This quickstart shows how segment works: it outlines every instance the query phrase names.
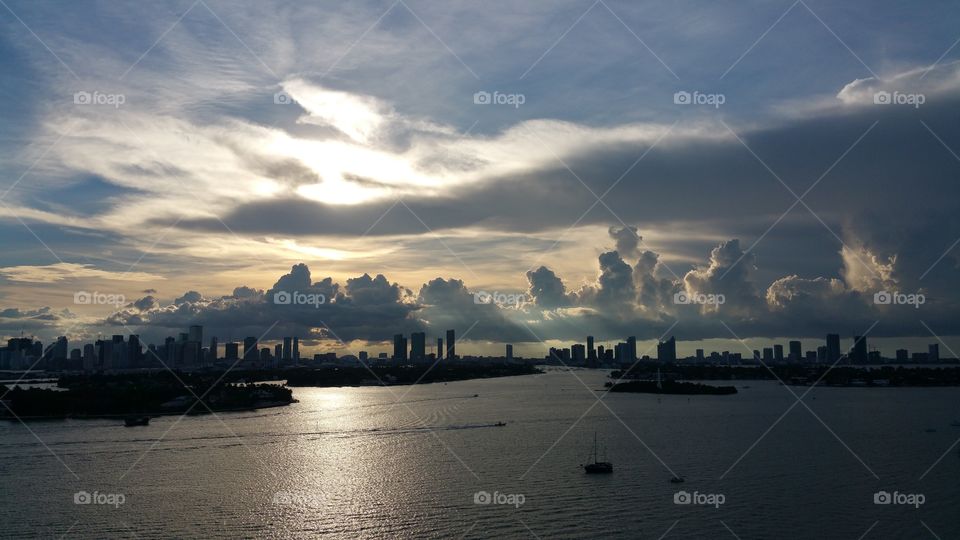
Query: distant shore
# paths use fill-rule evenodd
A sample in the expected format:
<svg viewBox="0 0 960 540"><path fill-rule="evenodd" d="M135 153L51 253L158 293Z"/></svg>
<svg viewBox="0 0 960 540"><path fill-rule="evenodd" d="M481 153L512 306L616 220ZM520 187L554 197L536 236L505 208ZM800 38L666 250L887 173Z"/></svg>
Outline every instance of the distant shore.
<svg viewBox="0 0 960 540"><path fill-rule="evenodd" d="M331 387L386 386L435 383L536 374L543 372L531 364L450 364L355 367L351 366L332 366L321 368L298 368L278 370L252 370L192 372L161 371L62 375L57 379L45 378L43 382L57 385L51 388L22 387L8 382L0 413L0 419L16 420L99 419L236 412L286 406L297 401L293 396L293 387Z"/></svg>

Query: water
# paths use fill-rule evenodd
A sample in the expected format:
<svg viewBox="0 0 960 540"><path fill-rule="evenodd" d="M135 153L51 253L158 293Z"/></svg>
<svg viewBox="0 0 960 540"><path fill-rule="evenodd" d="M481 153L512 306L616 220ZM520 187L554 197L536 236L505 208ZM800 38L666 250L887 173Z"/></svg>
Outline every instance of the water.
<svg viewBox="0 0 960 540"><path fill-rule="evenodd" d="M821 420L799 404L777 422L796 400L790 393L808 390L753 381L736 396L697 397L609 394L599 404L587 387L602 393L606 372L583 371L394 388L295 388L300 403L283 408L208 416L154 418L147 427L125 428L116 420L31 422L32 433L18 423L0 422L0 537L367 538L661 538L817 538L959 538L960 462L956 446L960 428L949 427L960 411L960 389L816 388L803 400ZM613 475L585 475L579 467L591 452L595 431L616 469ZM925 496L921 507L873 504L878 490ZM720 507L674 504L679 490L724 496ZM75 493L121 494L122 505L74 504ZM475 504L476 492L487 492L513 504ZM671 470L687 478L685 484L670 484Z"/></svg>

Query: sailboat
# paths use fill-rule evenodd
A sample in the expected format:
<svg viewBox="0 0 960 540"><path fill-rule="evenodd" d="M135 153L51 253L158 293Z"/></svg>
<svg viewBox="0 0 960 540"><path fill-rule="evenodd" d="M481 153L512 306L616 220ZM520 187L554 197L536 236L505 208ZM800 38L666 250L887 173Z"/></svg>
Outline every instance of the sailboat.
<svg viewBox="0 0 960 540"><path fill-rule="evenodd" d="M597 445L597 436L595 432L595 437L593 453L593 463L584 464L583 467L586 473L590 474L613 473L613 465L609 462L602 462L598 460Z"/></svg>

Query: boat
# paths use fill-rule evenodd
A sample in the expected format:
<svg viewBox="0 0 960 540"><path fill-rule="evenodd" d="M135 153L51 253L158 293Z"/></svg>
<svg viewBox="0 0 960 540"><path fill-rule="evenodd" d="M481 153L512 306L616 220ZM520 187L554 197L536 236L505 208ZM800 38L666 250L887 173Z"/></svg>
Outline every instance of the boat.
<svg viewBox="0 0 960 540"><path fill-rule="evenodd" d="M602 462L598 460L597 445L597 437L595 432L595 437L593 453L593 463L589 463L582 466L587 474L596 474L613 473L613 465L609 462Z"/></svg>
<svg viewBox="0 0 960 540"><path fill-rule="evenodd" d="M150 417L146 416L129 416L124 419L124 423L125 427L145 426L149 424Z"/></svg>
<svg viewBox="0 0 960 540"><path fill-rule="evenodd" d="M502 427L508 425L504 422L500 421L496 423L493 425L497 427Z"/></svg>
<svg viewBox="0 0 960 540"><path fill-rule="evenodd" d="M676 483L674 484L686 482L684 478L679 476L675 476L670 479L671 484L672 483Z"/></svg>

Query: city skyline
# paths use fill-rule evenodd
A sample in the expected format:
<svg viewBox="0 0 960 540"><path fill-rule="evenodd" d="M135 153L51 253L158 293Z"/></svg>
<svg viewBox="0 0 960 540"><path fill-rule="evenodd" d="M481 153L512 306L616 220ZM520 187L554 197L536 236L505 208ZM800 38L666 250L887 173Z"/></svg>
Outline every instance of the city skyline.
<svg viewBox="0 0 960 540"><path fill-rule="evenodd" d="M314 6L263 14L246 4L223 18L214 6L165 4L134 15L119 6L104 6L104 14L13 1L4 42L3 127L0 235L13 246L0 266L0 335L112 335L119 321L145 336L192 323L232 328L240 317L253 328L286 321L309 343L327 339L320 321L345 341L388 342L380 327L416 331L478 323L466 340L530 343L570 340L580 333L656 339L676 323L687 340L817 336L836 329L854 335L879 322L870 335L928 340L937 335L951 350L960 348L957 160L960 132L950 119L960 102L960 63L949 54L951 18L919 10L908 15L929 32L907 38L899 31L904 14L877 8L871 32L829 7L710 8L711 25L691 29L716 45L703 49L675 31L643 23L642 6L536 7L520 19L456 2L427 18L414 6L360 2L331 18ZM328 305L283 315L252 300L273 289L279 275L304 284L306 293L329 295ZM827 38L799 50L773 39L739 44L744 21ZM486 35L460 35L451 21L463 17L494 24L508 40L492 43ZM477 308L470 298L476 296L524 299L522 309ZM305 31L301 21L320 20L330 34ZM663 16L681 21L685 10L671 6ZM377 23L348 35L358 18ZM562 84L570 73L592 73L590 78ZM594 53L589 60L574 52L578 43ZM280 40L272 28L278 22L290 28ZM304 283L300 263L314 271ZM402 77L388 66L406 65Z"/></svg>
<svg viewBox="0 0 960 540"><path fill-rule="evenodd" d="M502 355L474 353L460 354L456 352L456 329L445 330L444 337L437 337L436 346L428 345L426 332L413 332L408 338L403 334L393 335L392 351L326 351L302 354L299 336L286 336L274 341L251 336L236 340L221 340L217 335L208 335L208 346L204 346L204 331L202 325L191 325L186 332L166 337L162 343L144 343L138 334L118 334L74 347L66 336L61 336L47 346L31 337L9 338L6 347L0 347L0 370L27 371L110 371L147 368L162 369L256 368L264 369L318 365L329 362L388 363L397 365L465 361L494 357L538 363L553 363L594 368L620 366L646 361L671 364L676 362L736 365L779 365L784 364L831 365L861 365L885 363L922 363L957 362L959 358L940 356L940 343L929 343L925 351L896 350L894 356L884 356L880 350L869 345L867 336L853 336L851 346L845 349L840 334L827 334L821 345L805 351L800 340L790 340L786 352L782 344L742 351L714 351L697 348L692 356L679 354L675 335L656 343L655 356L649 354L653 348L638 353L636 336L630 336L621 342L598 342L592 335L567 347L550 347L543 357L514 355L514 343L500 343Z"/></svg>

